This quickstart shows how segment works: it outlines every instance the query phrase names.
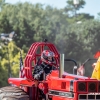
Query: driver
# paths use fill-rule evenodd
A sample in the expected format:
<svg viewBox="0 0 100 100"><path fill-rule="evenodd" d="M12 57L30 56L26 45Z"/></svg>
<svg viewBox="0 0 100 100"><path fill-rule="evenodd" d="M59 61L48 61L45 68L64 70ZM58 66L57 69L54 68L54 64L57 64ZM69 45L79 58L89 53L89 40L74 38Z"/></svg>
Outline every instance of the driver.
<svg viewBox="0 0 100 100"><path fill-rule="evenodd" d="M33 78L34 76L36 86L38 86L38 81L43 81L44 79L44 73L45 75L45 76L51 72L51 71L56 69L53 65L54 62L54 58L55 56L53 52L49 50L44 50L41 55L41 60L42 62L39 66L38 64L34 67ZM42 100L46 100L46 96L41 89L39 89L40 93L42 96Z"/></svg>
<svg viewBox="0 0 100 100"><path fill-rule="evenodd" d="M42 63L40 65L36 65L34 68L34 70L33 75L34 79L41 81L43 80L43 73L45 73L47 75L48 74L53 70L55 70L55 68L52 64L54 63L54 58L55 56L53 52L49 50L44 50L41 55L41 59Z"/></svg>

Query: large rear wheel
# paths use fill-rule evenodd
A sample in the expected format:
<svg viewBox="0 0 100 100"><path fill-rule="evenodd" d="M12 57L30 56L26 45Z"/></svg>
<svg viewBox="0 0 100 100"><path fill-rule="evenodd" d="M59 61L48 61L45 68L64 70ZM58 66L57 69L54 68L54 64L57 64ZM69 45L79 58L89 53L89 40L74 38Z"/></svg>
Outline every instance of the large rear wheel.
<svg viewBox="0 0 100 100"><path fill-rule="evenodd" d="M8 86L0 88L0 100L29 100L29 95L27 95L27 93L23 90L17 87L11 86Z"/></svg>

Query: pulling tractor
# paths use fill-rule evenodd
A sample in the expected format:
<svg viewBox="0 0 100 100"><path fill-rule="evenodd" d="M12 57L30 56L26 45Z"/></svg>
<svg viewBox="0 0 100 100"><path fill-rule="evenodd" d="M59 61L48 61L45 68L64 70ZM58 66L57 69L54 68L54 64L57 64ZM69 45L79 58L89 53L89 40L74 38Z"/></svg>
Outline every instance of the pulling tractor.
<svg viewBox="0 0 100 100"><path fill-rule="evenodd" d="M46 100L100 100L100 81L96 80L97 79L92 79L88 77L82 76L77 75L77 73L74 71L78 69L76 65L72 67L77 68L73 71L75 72L72 74L65 72L64 71L64 54L59 54L59 53L54 45L54 44L47 42L37 42L32 44L24 60L24 68L21 74L25 74L25 76L20 78L10 78L8 79L8 83L12 85L0 88L0 100L42 100L40 94L38 90L41 89L46 96ZM54 65L56 68L56 70L52 70L51 73L46 76L44 74L44 80L40 82L39 82L38 86L36 86L35 81L32 75L32 73L37 62L39 61L39 65L41 62L41 60L39 59L41 55L41 53L44 49L48 49L54 52L55 54L55 61ZM66 68L66 65L65 66Z"/></svg>

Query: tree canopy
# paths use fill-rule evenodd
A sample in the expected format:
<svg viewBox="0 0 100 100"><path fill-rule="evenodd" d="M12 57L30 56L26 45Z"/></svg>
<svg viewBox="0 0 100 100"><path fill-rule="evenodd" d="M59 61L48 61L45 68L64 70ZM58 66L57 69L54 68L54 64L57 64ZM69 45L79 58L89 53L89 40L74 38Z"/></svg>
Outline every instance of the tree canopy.
<svg viewBox="0 0 100 100"><path fill-rule="evenodd" d="M0 61L1 59L0 68L0 82L1 86L6 85L7 83L9 63L8 61L10 60L11 71L12 77L18 77L19 69L19 48L23 50L23 58L24 60L26 53L27 55L28 50L32 43L38 41L43 41L46 37L50 43L51 42L55 44L59 52L65 54L65 58L71 58L75 59L78 63L82 63L84 61L88 58L93 58L94 53L99 50L100 26L100 19L94 19L94 16L90 16L90 14L84 13L77 13L77 16L74 16L75 10L72 0L68 0L66 3L66 7L62 9L58 9L49 5L44 7L44 5L40 4L34 4L36 5L27 2L23 3L20 2L15 4L6 4L4 0L1 0L0 3L1 10L0 11L0 33L9 33L14 30L17 35L17 37L15 37L13 42L11 42L7 45L6 45L0 40L1 45L2 47L0 50ZM84 0L80 0L80 4L78 5L76 10L80 10L81 9L85 6L86 2ZM87 69L91 69L91 70L87 70L86 75L91 77L92 68L90 63L86 68ZM65 67L65 71L72 72L72 68L69 68L70 64L66 63L68 67ZM8 52L9 54L9 59L8 56Z"/></svg>

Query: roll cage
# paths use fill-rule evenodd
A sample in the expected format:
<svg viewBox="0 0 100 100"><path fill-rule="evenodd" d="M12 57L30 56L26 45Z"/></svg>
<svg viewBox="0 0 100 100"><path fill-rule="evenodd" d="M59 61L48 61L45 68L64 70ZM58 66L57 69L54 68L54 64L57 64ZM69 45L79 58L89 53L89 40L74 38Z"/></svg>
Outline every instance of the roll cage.
<svg viewBox="0 0 100 100"><path fill-rule="evenodd" d="M44 42L36 42L32 44L25 58L24 63L24 67L25 75L27 79L34 80L32 75L32 71L34 68L34 67L36 64L41 55L41 52L42 54L43 50L48 49L54 52L55 56L55 66L58 67L59 65L59 56L60 56L56 48L52 43Z"/></svg>

